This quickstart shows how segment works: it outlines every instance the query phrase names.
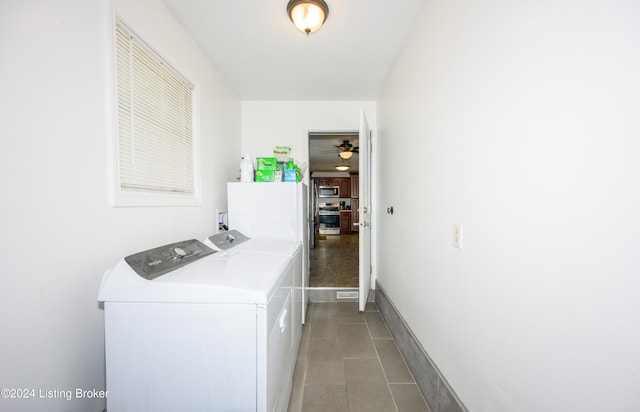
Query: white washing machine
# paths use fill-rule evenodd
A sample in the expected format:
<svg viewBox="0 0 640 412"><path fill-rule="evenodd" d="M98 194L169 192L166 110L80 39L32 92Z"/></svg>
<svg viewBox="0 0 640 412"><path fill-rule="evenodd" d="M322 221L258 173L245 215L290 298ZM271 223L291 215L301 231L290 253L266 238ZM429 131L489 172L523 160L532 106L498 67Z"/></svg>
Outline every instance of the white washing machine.
<svg viewBox="0 0 640 412"><path fill-rule="evenodd" d="M291 306L293 275L292 259L286 255L252 252L235 253L217 252L197 240L188 240L145 251L126 257L105 273L97 300L104 302L107 387L107 408L108 412L177 411L286 411L292 384L292 372L297 352L293 350Z"/></svg>
<svg viewBox="0 0 640 412"><path fill-rule="evenodd" d="M300 252L301 246L301 242L288 240L261 238L251 238L236 230L227 230L229 231L220 232L205 239L204 244L218 251L253 251L285 255L293 257Z"/></svg>
<svg viewBox="0 0 640 412"><path fill-rule="evenodd" d="M236 251L240 252L244 251L270 253L285 255L290 257L294 262L294 299L294 313L293 317L295 322L305 323L307 306L309 302L306 287L308 284L308 277L305 281L305 277L309 275L304 269L303 263L304 253L301 242L297 241L279 239L257 238L251 238L237 230L228 230L230 231L221 232L211 236L204 240L205 245L209 246L218 251Z"/></svg>
<svg viewBox="0 0 640 412"><path fill-rule="evenodd" d="M294 348L297 353L302 335L302 324L304 324L308 302L307 294L305 289L303 261L302 243L298 241L294 241L278 239L250 238L237 230L228 230L230 231L221 232L211 236L204 240L204 244L218 251L233 253L242 253L246 252L255 253L262 253L282 255L290 257L293 262L293 283L292 312L293 330L292 335Z"/></svg>

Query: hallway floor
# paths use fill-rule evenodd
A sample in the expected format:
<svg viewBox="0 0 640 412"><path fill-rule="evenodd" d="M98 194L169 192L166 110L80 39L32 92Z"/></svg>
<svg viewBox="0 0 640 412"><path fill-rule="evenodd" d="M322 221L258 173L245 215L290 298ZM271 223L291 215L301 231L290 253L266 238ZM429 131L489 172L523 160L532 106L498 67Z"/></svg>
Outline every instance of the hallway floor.
<svg viewBox="0 0 640 412"><path fill-rule="evenodd" d="M314 248L310 249L310 287L358 287L358 276L359 238L357 232L356 234L336 235L317 236Z"/></svg>
<svg viewBox="0 0 640 412"><path fill-rule="evenodd" d="M295 371L293 388L288 412L429 412L429 409L375 304L370 301L364 313L359 313L357 302L319 302L310 304Z"/></svg>

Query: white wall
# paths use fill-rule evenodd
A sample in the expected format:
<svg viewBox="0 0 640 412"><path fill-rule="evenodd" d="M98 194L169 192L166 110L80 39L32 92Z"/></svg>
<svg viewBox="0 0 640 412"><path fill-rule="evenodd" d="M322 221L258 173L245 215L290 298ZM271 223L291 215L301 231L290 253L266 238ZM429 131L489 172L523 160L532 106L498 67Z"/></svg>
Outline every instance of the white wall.
<svg viewBox="0 0 640 412"><path fill-rule="evenodd" d="M304 182L309 184L309 147L308 136L309 132L346 131L355 131L359 130L360 110L363 109L372 133L372 143L376 145L377 106L376 102L368 101L242 101L241 106L241 149L242 153L249 153L255 163L256 158L262 156L272 156L273 150L276 146L288 146L292 148L291 155L304 170ZM372 286L375 286L375 280L377 273L377 263L373 255L372 260ZM372 200L373 210L377 207L374 188L372 192ZM374 229L372 236L372 250L376 247L376 234ZM377 223L375 216L372 224L375 229ZM372 156L372 161L376 162L376 152Z"/></svg>
<svg viewBox="0 0 640 412"><path fill-rule="evenodd" d="M1 115L0 185L3 194L0 209L0 320L2 324L0 347L0 388L29 388L47 390L104 389L103 311L95 300L103 272L126 254L186 238L203 238L215 230L215 209L226 207L225 182L235 176L240 148L240 103L238 98L158 0L114 1L114 5L134 28L165 57L192 75L200 88L200 127L202 158L203 205L199 207L110 208L108 198L109 186L107 140L108 119L106 25L111 12L102 1L65 0L53 2L45 0L9 0L0 4L0 89ZM0 410L23 411L103 411L105 401L86 399L44 399L16 400L0 398Z"/></svg>
<svg viewBox="0 0 640 412"><path fill-rule="evenodd" d="M255 162L256 157L273 155L273 149L279 145L290 146L292 150L291 155L298 163L305 163L307 167L304 180L308 183L308 132L313 131L357 131L359 126L359 117L360 109L364 109L372 129L374 129L377 121L376 103L369 101L242 101L242 114L241 149L243 153L249 153Z"/></svg>
<svg viewBox="0 0 640 412"><path fill-rule="evenodd" d="M640 45L640 3L632 1L507 1L429 0L403 54L395 63L378 106L382 209L393 204L395 215L380 214L379 281L469 411L640 411L640 275L640 161ZM463 250L452 248L452 224L463 223ZM396 184L411 178L411 185Z"/></svg>

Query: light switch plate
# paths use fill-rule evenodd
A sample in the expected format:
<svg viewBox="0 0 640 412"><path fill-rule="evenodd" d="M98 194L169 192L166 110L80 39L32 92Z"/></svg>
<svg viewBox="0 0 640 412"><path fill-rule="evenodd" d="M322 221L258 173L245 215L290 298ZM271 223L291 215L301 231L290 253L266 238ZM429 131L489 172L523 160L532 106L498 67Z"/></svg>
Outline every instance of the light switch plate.
<svg viewBox="0 0 640 412"><path fill-rule="evenodd" d="M458 223L453 225L453 246L459 249L462 249L462 234L463 236L462 228L462 224Z"/></svg>

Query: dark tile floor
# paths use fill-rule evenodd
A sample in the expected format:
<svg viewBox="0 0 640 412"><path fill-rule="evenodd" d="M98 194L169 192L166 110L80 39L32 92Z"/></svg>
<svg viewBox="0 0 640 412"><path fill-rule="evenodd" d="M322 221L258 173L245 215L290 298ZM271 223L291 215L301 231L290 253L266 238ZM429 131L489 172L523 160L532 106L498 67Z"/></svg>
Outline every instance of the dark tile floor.
<svg viewBox="0 0 640 412"><path fill-rule="evenodd" d="M317 302L311 304L303 331L303 336L295 371L293 389L288 412L429 412L429 409L375 304L369 303L364 313L360 313L356 302Z"/></svg>
<svg viewBox="0 0 640 412"><path fill-rule="evenodd" d="M338 235L316 236L315 248L310 249L310 278L309 282L311 287L358 287L358 258L359 254L358 247L358 234L348 234L346 235Z"/></svg>

